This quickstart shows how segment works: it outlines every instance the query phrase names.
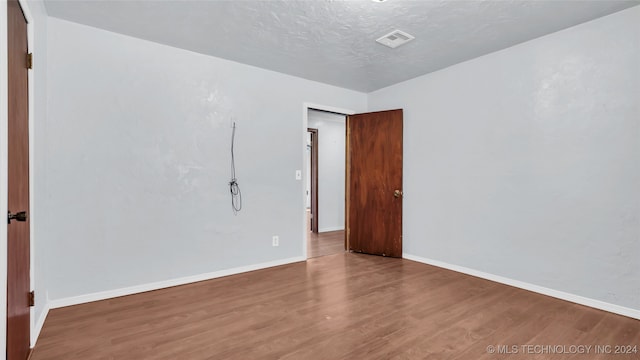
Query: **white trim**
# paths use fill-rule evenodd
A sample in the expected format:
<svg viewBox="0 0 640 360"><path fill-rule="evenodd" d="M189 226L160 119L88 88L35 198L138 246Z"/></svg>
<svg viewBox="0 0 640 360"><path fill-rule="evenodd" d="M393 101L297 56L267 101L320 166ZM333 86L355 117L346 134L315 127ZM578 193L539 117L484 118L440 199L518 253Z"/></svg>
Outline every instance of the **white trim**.
<svg viewBox="0 0 640 360"><path fill-rule="evenodd" d="M278 260L257 264L234 268L208 273L168 280L111 290L72 297L52 300L48 302L48 308L52 309L102 300L145 292L202 281L263 269L288 264L305 261L307 257L294 257L292 258Z"/></svg>
<svg viewBox="0 0 640 360"><path fill-rule="evenodd" d="M36 321L35 325L32 329L32 335L31 333L32 339L31 338L32 343L32 348L35 347L40 334L50 309L50 303L47 299L42 311L40 318Z"/></svg>
<svg viewBox="0 0 640 360"><path fill-rule="evenodd" d="M34 256L35 252L34 248L35 240L34 202L35 196L34 185L34 181L36 173L35 168L35 85L35 74L33 69L28 71L28 113L29 159L29 206L30 238L30 290L35 290L35 260ZM18 0L20 6L27 22L27 44L29 53L35 53L36 50L34 37L35 35L35 22L29 4L27 0ZM35 307L30 307L30 346L34 348L37 339L35 329Z"/></svg>
<svg viewBox="0 0 640 360"><path fill-rule="evenodd" d="M319 228L319 233L328 232L343 230L344 230L344 226L335 226L333 227Z"/></svg>
<svg viewBox="0 0 640 360"><path fill-rule="evenodd" d="M302 150L302 159L303 157L302 169L307 169L307 158L306 154L308 119L308 113L309 109L312 109L326 111L348 115L355 114L356 112L352 110L317 104L307 102L303 102L302 131L301 140ZM306 213L307 209L306 204L306 178L305 171L303 171L303 177L301 182L302 200L302 212L301 210L302 218L302 256L306 259L308 258L307 253L307 238L308 234Z"/></svg>
<svg viewBox="0 0 640 360"><path fill-rule="evenodd" d="M312 109L324 111L331 112L339 114L350 115L355 114L356 112L352 110L329 106L305 102L304 105L306 110ZM306 127L305 129L305 134L306 132Z"/></svg>
<svg viewBox="0 0 640 360"><path fill-rule="evenodd" d="M586 306L629 317L637 319L640 319L640 310L625 307L577 295L556 290L492 274L456 265L450 264L440 261L421 257L413 255L407 253L403 253L403 258L409 260L435 266L496 282L508 285L530 291Z"/></svg>

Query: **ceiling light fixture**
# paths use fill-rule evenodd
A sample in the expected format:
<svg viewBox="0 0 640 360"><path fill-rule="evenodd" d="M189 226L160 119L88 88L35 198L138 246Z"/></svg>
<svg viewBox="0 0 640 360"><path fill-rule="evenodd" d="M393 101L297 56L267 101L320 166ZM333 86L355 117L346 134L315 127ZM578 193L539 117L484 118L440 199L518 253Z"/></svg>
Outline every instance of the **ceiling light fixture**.
<svg viewBox="0 0 640 360"><path fill-rule="evenodd" d="M372 0L373 2L380 3L385 2L388 0Z"/></svg>

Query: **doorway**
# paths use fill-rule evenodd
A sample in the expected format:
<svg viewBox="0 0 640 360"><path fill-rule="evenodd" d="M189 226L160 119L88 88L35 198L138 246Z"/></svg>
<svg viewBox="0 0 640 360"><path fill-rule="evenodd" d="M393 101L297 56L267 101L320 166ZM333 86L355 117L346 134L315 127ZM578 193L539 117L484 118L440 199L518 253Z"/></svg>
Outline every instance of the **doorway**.
<svg viewBox="0 0 640 360"><path fill-rule="evenodd" d="M329 229L337 232L333 240L343 239L342 248L336 245L330 253L334 254L346 251L393 257L402 257L403 249L402 243L403 173L403 110L399 109L356 114L354 112L327 107L304 104L303 124L305 129L311 127L318 130L316 139L324 139L322 128L313 122L313 116L316 111L321 114L330 113L337 114L345 119L345 127L341 134L343 141L342 146L329 146L330 149L345 148L341 170L344 175L341 190L342 220L342 225L339 229ZM317 215L318 231L317 236L328 235L327 229L323 225L323 195L324 189L322 184L323 170L323 160L322 151L318 151L318 210ZM303 253L309 258L329 254L314 251L314 233L309 231L311 223L305 202L304 210ZM309 152L310 139L306 130L304 136L305 151ZM311 162L310 157L304 157L305 166ZM305 197L311 186L303 186ZM322 150L322 140L316 145ZM306 176L310 178L310 170Z"/></svg>
<svg viewBox="0 0 640 360"><path fill-rule="evenodd" d="M346 114L324 111L312 108L308 110L306 154L307 169L306 173L307 231L306 235L307 243L307 257L310 258L341 253L345 252L344 243L344 194L345 126Z"/></svg>

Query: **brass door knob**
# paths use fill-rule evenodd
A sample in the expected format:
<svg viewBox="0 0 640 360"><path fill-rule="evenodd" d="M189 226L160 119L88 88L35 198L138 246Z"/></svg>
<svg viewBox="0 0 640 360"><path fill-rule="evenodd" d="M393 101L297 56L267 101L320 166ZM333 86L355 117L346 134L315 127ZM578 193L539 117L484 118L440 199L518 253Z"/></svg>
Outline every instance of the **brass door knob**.
<svg viewBox="0 0 640 360"><path fill-rule="evenodd" d="M394 193L394 197L397 198L401 197L402 195L402 191L398 190L395 190Z"/></svg>

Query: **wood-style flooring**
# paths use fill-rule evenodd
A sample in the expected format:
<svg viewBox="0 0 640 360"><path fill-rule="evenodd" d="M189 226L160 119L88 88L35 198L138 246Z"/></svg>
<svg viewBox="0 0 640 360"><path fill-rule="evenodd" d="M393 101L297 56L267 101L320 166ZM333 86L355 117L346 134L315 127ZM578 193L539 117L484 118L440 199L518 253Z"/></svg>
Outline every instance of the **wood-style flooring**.
<svg viewBox="0 0 640 360"><path fill-rule="evenodd" d="M571 345L636 345L640 347L640 321L578 305L504 285L408 260L349 253L313 258L307 261L181 286L108 300L51 310L33 353L32 360L157 359L373 359L575 359L639 359L640 355L596 354L593 348L589 354L524 354L521 345L565 346L568 352ZM489 346L518 346L519 354L493 354L487 351Z"/></svg>
<svg viewBox="0 0 640 360"><path fill-rule="evenodd" d="M308 232L307 248L308 258L314 258L316 257L344 253L344 230L338 231L317 233Z"/></svg>
<svg viewBox="0 0 640 360"><path fill-rule="evenodd" d="M336 254L344 252L344 230L340 230L336 231L315 233L311 232L310 215L309 211L307 211L307 254L308 258L313 258L323 256Z"/></svg>

